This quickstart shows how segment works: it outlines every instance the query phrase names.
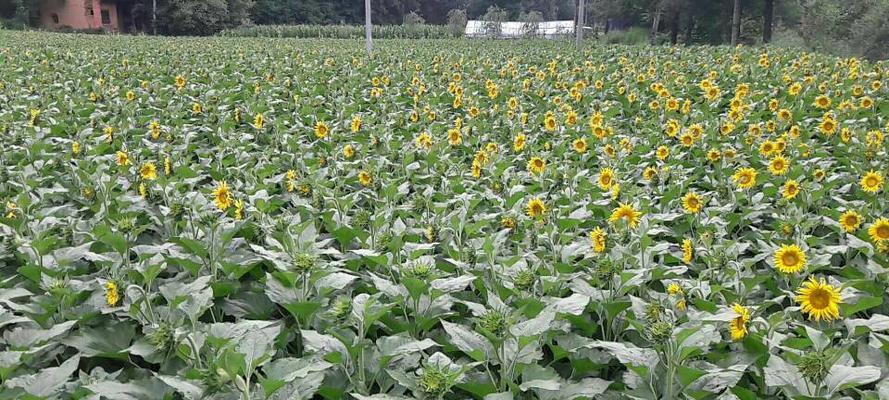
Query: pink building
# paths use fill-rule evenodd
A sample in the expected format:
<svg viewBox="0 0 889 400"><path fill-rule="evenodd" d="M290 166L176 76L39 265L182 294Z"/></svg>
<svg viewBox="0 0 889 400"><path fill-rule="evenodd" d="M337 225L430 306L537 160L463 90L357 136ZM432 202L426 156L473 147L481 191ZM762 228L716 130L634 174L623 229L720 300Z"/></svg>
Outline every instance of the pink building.
<svg viewBox="0 0 889 400"><path fill-rule="evenodd" d="M113 32L120 32L122 27L116 2L107 0L44 0L41 5L39 14L41 26L51 29L58 29L64 27L86 30L105 30Z"/></svg>

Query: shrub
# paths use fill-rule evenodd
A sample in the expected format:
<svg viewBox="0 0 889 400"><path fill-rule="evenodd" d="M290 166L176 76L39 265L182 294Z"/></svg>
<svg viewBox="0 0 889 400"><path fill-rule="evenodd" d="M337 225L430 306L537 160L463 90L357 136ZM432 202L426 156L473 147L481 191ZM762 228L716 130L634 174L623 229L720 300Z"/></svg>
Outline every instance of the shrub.
<svg viewBox="0 0 889 400"><path fill-rule="evenodd" d="M448 26L452 35L455 36L460 36L464 33L466 25L468 21L466 10L462 9L453 9L448 12Z"/></svg>

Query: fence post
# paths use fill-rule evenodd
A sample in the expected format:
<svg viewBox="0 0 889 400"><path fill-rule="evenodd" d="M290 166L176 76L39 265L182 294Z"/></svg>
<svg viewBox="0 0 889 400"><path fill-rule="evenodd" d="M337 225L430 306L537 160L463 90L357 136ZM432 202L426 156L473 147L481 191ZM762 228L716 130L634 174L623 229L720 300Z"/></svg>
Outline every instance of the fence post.
<svg viewBox="0 0 889 400"><path fill-rule="evenodd" d="M577 14L575 30L576 42L576 49L580 50L583 38L584 16L584 6L585 0L579 0L578 6L576 10Z"/></svg>
<svg viewBox="0 0 889 400"><path fill-rule="evenodd" d="M369 56L372 55L372 51L373 47L372 42L372 34L371 11L371 0L365 0L365 20L366 46L366 50Z"/></svg>

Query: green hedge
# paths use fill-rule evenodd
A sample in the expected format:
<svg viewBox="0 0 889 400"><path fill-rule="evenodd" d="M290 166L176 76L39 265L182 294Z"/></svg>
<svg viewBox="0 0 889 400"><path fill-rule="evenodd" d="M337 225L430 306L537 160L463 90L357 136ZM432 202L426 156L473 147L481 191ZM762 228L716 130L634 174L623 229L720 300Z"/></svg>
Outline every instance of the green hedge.
<svg viewBox="0 0 889 400"><path fill-rule="evenodd" d="M272 37L305 38L328 38L351 39L363 38L365 34L363 25L257 25L235 28L222 31L217 35L231 37ZM447 25L441 25L420 24L422 25L373 25L373 34L374 38L411 39L426 39L449 38L453 36Z"/></svg>

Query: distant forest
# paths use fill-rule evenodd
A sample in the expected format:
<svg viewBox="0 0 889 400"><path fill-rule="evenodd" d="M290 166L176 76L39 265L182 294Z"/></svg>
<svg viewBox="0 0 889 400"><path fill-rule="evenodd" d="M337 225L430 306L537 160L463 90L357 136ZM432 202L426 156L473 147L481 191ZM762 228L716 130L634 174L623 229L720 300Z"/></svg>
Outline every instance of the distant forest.
<svg viewBox="0 0 889 400"><path fill-rule="evenodd" d="M612 35L613 43L747 44L766 43L775 40L777 44L879 59L889 57L889 0L585 0L585 25L594 27L593 35ZM116 0L127 31L179 35L212 35L222 30L254 25L356 25L364 22L364 0ZM437 25L454 24L452 10L458 10L463 19L482 19L494 16L498 19L527 21L576 19L577 0L372 0L373 22L377 25L428 24ZM0 0L0 20L8 27L36 25L40 3L47 0ZM618 37L616 32L628 32L634 35Z"/></svg>

